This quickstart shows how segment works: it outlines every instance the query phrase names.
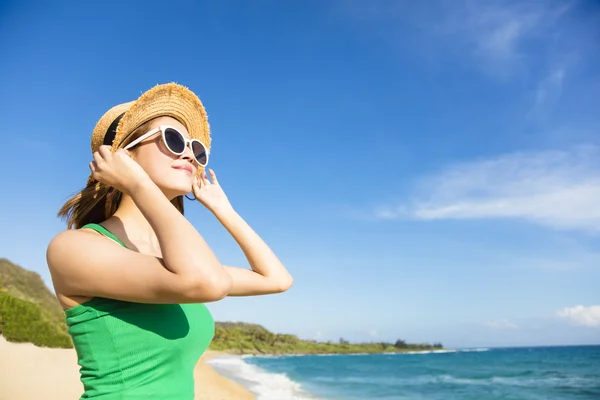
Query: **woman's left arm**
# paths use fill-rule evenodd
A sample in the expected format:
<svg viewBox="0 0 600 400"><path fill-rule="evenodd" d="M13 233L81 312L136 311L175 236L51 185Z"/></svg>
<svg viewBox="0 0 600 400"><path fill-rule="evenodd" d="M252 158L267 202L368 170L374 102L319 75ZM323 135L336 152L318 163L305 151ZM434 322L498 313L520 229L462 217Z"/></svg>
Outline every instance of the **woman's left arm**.
<svg viewBox="0 0 600 400"><path fill-rule="evenodd" d="M243 296L279 293L287 290L293 285L293 278L268 246L233 208L226 210L217 211L215 215L236 241L245 255L252 270L237 267L223 266L232 278L232 286L228 296Z"/></svg>
<svg viewBox="0 0 600 400"><path fill-rule="evenodd" d="M214 171L209 170L212 182L209 181L204 172L194 185L194 195L201 203L211 211L239 245L249 263L252 270L229 266L224 267L233 280L229 296L246 296L270 294L283 292L289 289L293 283L293 278L270 248L234 209L231 205L219 184Z"/></svg>

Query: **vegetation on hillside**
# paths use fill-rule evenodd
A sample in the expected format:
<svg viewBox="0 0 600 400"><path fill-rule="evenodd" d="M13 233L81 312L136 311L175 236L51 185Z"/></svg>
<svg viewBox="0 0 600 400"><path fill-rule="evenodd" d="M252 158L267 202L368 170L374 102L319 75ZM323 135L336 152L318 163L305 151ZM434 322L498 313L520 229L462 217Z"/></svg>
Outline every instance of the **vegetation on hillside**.
<svg viewBox="0 0 600 400"><path fill-rule="evenodd" d="M12 296L6 293L0 292L0 333L4 336L6 340L14 342L29 342L41 347L48 347L71 348L72 344L70 336L62 330L60 326L55 323L48 320L38 304Z"/></svg>
<svg viewBox="0 0 600 400"><path fill-rule="evenodd" d="M22 268L0 257L0 332L8 341L19 342L29 342L42 347L55 347L68 348L72 347L72 341L68 334L63 312L56 298L46 286L39 274Z"/></svg>
<svg viewBox="0 0 600 400"><path fill-rule="evenodd" d="M56 298L45 285L39 274L24 269L0 257L0 332L8 341L19 342L30 342L41 347L60 347L69 348L73 346L72 341L67 332L64 313ZM399 352L441 349L442 344L411 344L399 339L394 343L381 342L363 343L350 343L342 338L335 342L321 342L299 339L296 335L286 334L276 334L259 325L239 322L216 322L215 333L210 349L239 354L314 354L337 353L370 353Z"/></svg>
<svg viewBox="0 0 600 400"><path fill-rule="evenodd" d="M7 293L15 297L41 305L41 311L48 320L57 325L65 332L67 328L64 322L64 314L55 296L47 287L39 274L35 272L27 270L3 258L0 258L0 291Z"/></svg>
<svg viewBox="0 0 600 400"><path fill-rule="evenodd" d="M336 342L320 342L309 340L303 340L294 335L288 334L276 334L257 324L216 322L215 335L211 345L211 349L238 354L341 354L364 353L384 353L431 350L438 350L443 348L442 343L428 344L412 344L399 339L395 343L381 342L359 343L351 343L341 338Z"/></svg>

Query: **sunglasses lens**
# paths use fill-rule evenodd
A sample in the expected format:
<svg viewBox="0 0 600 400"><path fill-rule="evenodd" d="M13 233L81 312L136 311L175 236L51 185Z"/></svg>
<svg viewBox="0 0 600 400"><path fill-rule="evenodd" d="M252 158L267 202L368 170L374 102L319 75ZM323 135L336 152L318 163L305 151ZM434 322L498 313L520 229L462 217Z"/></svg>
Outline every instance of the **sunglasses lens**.
<svg viewBox="0 0 600 400"><path fill-rule="evenodd" d="M194 140L192 143L192 150L195 158L198 163L202 166L206 166L207 162L207 155L206 150L204 146L200 141Z"/></svg>
<svg viewBox="0 0 600 400"><path fill-rule="evenodd" d="M184 139L181 133L171 128L167 128L164 133L165 143L169 150L176 154L182 154L185 149L185 144Z"/></svg>

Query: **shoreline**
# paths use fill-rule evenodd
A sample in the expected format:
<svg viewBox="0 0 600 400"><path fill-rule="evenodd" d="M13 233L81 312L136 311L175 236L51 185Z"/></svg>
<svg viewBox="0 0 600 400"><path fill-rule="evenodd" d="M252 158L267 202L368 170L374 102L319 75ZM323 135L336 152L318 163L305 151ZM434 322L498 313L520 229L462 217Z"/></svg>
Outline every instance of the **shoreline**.
<svg viewBox="0 0 600 400"><path fill-rule="evenodd" d="M0 388L0 399L23 400L37 399L54 400L78 400L83 392L83 386L80 379L76 353L74 349L64 349L39 347L29 343L21 343L9 342L0 333L0 376L4 377ZM212 350L207 350L200 359L194 370L195 388L195 395L194 400L219 400L226 399L255 400L256 396L248 389L239 383L220 374L205 361L213 358L230 354Z"/></svg>
<svg viewBox="0 0 600 400"><path fill-rule="evenodd" d="M36 398L68 400L78 400L83 392L83 386L80 379L75 349L67 349L39 347L29 343L8 342L0 333L0 376L6 379L0 387L0 399L25 400ZM272 392L281 388L272 386L273 377L290 393L295 392L297 384L275 373L276 377L265 371L248 366L241 360L252 357L308 356L312 355L327 356L382 354L441 353L457 351L453 349L445 349L366 353L293 353L281 354L249 353L241 354L234 352L208 349L200 358L194 370L195 392L194 400L220 400L224 399L255 400L259 394ZM232 359L240 358L240 363ZM297 398L310 398L303 396Z"/></svg>
<svg viewBox="0 0 600 400"><path fill-rule="evenodd" d="M267 353L255 352L241 353L222 351L214 351L223 356L235 356L243 358L250 357L283 357L306 356L333 356L356 355L390 355L413 354L444 353L450 353L462 351L469 351L468 347L464 349L454 348L443 348L445 349L425 350L392 351L390 352L339 352L325 353L327 352L319 353L296 353L292 352L284 353ZM475 349L488 349L488 347L482 347L480 348L472 348Z"/></svg>
<svg viewBox="0 0 600 400"><path fill-rule="evenodd" d="M197 365L194 371L195 385L195 400L239 399L240 400L255 400L256 396L247 388L238 382L221 374L214 369L207 361L216 358L225 357L229 355L228 353L212 350L207 350L202 356ZM210 393L207 393L204 389L211 386Z"/></svg>

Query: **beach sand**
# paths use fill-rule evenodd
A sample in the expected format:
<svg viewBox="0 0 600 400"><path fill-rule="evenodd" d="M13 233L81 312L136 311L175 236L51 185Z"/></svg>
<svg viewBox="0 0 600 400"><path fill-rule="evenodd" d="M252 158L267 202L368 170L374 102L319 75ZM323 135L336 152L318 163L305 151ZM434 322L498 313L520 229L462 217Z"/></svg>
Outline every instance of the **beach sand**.
<svg viewBox="0 0 600 400"><path fill-rule="evenodd" d="M7 342L0 334L0 400L78 400L83 391L83 387L79 379L79 367L74 349L53 349L37 347L29 343L15 343ZM202 357L195 369L196 391L195 400L250 400L255 398L249 391L237 383L220 375L203 361L209 358L219 356L218 352L208 351Z"/></svg>

